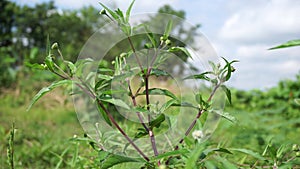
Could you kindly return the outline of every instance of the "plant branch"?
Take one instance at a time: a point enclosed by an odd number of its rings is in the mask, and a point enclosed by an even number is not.
[[[185,135],[179,142],[179,144],[183,143],[184,139],[184,137],[188,136],[191,131],[194,127],[197,121],[200,117],[206,110],[204,109],[200,110],[199,111],[194,119],[187,130],[186,129]],[[210,102],[215,94],[218,88],[220,87],[221,83],[218,83],[214,88],[209,97],[207,100],[207,102]],[[175,150],[178,150],[179,146],[178,144],[175,148]]]
[[[136,53],[135,47],[134,47],[130,37],[128,36],[127,38],[129,42],[130,45],[135,57],[140,68],[142,72],[143,74],[144,72],[144,71],[141,63]]]

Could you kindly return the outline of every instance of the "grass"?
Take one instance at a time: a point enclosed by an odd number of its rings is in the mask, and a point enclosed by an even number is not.
[[[61,154],[69,145],[71,143],[67,140],[73,137],[73,135],[83,135],[83,131],[77,120],[77,116],[73,109],[71,102],[62,95],[62,91],[56,90],[55,93],[51,94],[46,98],[42,99],[40,103],[34,106],[30,111],[26,111],[31,95],[22,92],[18,94],[12,91],[6,91],[4,95],[1,95],[0,110],[0,149],[1,155],[0,166],[4,166],[4,168],[8,168],[6,154],[7,140],[12,123],[15,123],[16,130],[15,137],[15,164],[16,168],[39,168],[42,166],[49,168],[54,168],[59,160],[55,153]]]

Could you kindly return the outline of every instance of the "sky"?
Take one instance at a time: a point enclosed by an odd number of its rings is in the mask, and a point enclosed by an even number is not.
[[[157,12],[158,8],[168,3],[177,10],[184,10],[186,13],[187,22],[195,25],[199,23],[203,26],[198,30],[204,34],[216,51],[218,55],[229,59],[230,60],[235,59],[240,61],[236,66],[237,69],[228,85],[240,89],[267,89],[276,85],[280,80],[289,79],[294,79],[296,74],[300,71],[300,47],[295,47],[277,50],[267,50],[267,49],[293,39],[300,39],[300,1],[290,0],[215,0],[209,1],[205,0],[136,0],[132,12],[134,14],[153,12]],[[91,5],[102,10],[97,0],[55,0],[56,7],[64,9],[77,9],[87,5]],[[131,1],[129,0],[100,0],[102,3],[112,7],[116,6],[124,10],[126,10]],[[19,4],[24,4],[33,5],[37,3],[45,2],[49,0],[13,0]]]

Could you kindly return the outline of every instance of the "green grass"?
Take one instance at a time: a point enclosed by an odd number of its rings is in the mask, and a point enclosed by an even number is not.
[[[22,93],[17,95],[13,92],[8,92],[4,95],[1,96],[0,109],[0,146],[1,156],[0,165],[8,169],[6,154],[7,141],[10,127],[14,122],[16,128],[15,141],[15,162],[16,168],[55,168],[60,159],[54,153],[60,154],[70,145],[72,145],[68,139],[73,137],[73,135],[83,135],[83,131],[77,120],[77,116],[68,100],[65,104],[57,100],[59,98],[65,102],[64,98],[61,91],[56,91],[55,94],[41,100],[40,104],[35,105],[31,110],[27,112],[26,109],[29,103],[29,99],[31,95]]]

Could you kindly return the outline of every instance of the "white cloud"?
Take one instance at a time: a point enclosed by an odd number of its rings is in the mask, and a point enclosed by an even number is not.
[[[278,0],[272,0],[270,1],[259,1],[256,6],[250,5],[249,7],[245,6],[240,9],[236,11],[226,20],[224,25],[221,30],[220,34],[222,38],[233,40],[240,43],[266,43],[271,40],[275,41],[281,38],[300,36],[300,22],[299,18],[300,12],[300,1],[284,0],[286,1]]]

